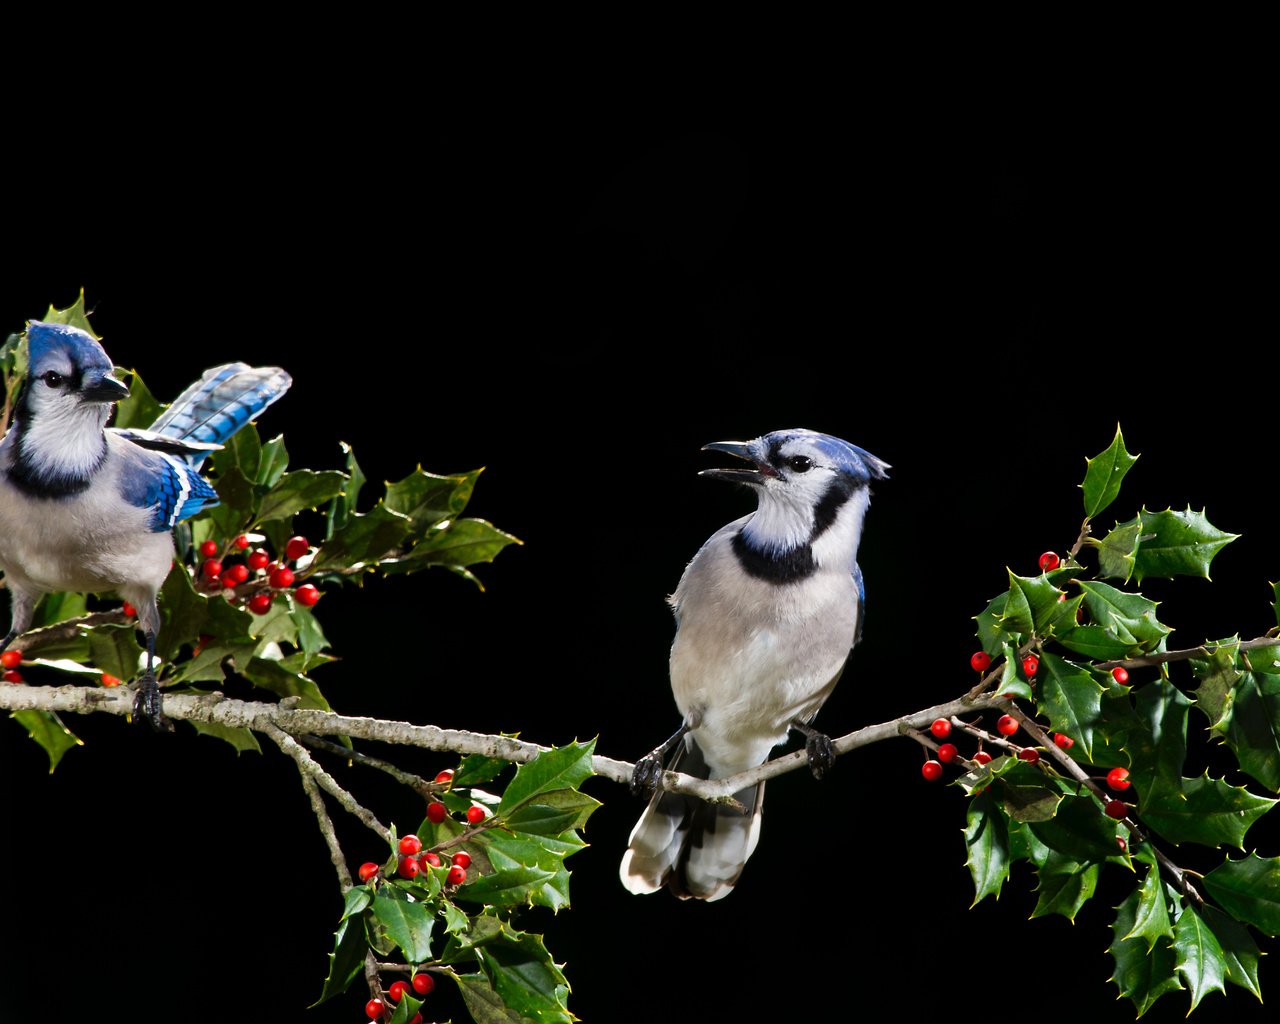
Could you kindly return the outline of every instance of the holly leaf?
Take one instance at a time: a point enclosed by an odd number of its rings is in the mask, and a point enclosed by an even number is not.
[[[1134,572],[1142,525],[1141,520],[1136,517],[1123,524],[1118,524],[1102,539],[1090,538],[1088,543],[1097,549],[1099,562],[1099,572],[1103,577],[1116,578],[1128,581]]]
[[[352,514],[356,513],[359,496],[367,479],[357,461],[351,446],[344,442],[340,442],[340,446],[346,457],[346,472],[348,481],[342,492],[333,499],[327,512],[325,539],[329,539],[337,529],[344,527]]]
[[[1212,991],[1225,992],[1226,959],[1217,938],[1192,906],[1188,905],[1178,919],[1172,947],[1177,957],[1176,968],[1185,982],[1191,996],[1191,1011],[1195,1008],[1204,996]]]
[[[341,493],[347,481],[346,475],[338,471],[315,471],[303,469],[285,474],[260,502],[256,518],[263,522],[281,519],[289,519],[303,510],[312,509],[331,500]]]
[[[1236,685],[1243,674],[1237,666],[1238,637],[1211,649],[1207,658],[1191,660],[1191,669],[1200,683],[1196,690],[1196,707],[1208,717],[1211,730],[1225,728],[1224,719],[1230,715],[1234,701]]]
[[[261,657],[255,657],[239,670],[250,682],[282,697],[301,697],[298,707],[327,711],[332,710],[315,683],[304,675],[289,670],[279,661]]]
[[[342,527],[334,530],[333,534],[320,546],[312,564],[315,571],[319,572],[368,567],[397,549],[404,540],[410,525],[409,519],[379,504],[366,513],[352,513]],[[360,576],[354,576],[355,581],[360,583]]]
[[[1092,760],[1093,729],[1100,717],[1102,688],[1086,669],[1046,651],[1041,654],[1041,671],[1039,675],[1039,708],[1049,716],[1052,729],[1072,737],[1080,746],[1086,760]]]
[[[1032,699],[1032,692],[1029,683],[1020,677],[1018,669],[1020,663],[1016,649],[1007,644],[1002,647],[1003,657],[1003,665],[1001,678],[994,695],[998,697],[1012,695],[1026,699]]]
[[[544,793],[562,789],[575,789],[593,774],[592,759],[595,743],[594,739],[585,743],[573,743],[541,753],[531,761],[520,766],[504,793],[496,814],[505,816]]]
[[[1054,818],[1047,820],[1030,822],[1030,828],[1037,838],[1052,850],[1082,863],[1105,861],[1116,853],[1116,822],[1100,813],[1092,798],[1084,796],[1073,796],[1062,799]]]
[[[1135,715],[1139,727],[1131,729],[1128,734],[1126,749],[1131,759],[1131,769],[1145,798],[1152,798],[1158,788],[1178,793],[1182,791],[1182,768],[1186,755],[1186,734],[1189,699],[1165,679],[1141,687],[1133,698]]]
[[[1181,793],[1157,786],[1149,798],[1145,794],[1139,810],[1141,818],[1165,839],[1176,844],[1193,842],[1208,846],[1230,845],[1242,849],[1245,834],[1255,821],[1273,807],[1278,801],[1253,795],[1242,787],[1233,787],[1220,779],[1210,779],[1205,773],[1202,777],[1182,779]]]
[[[315,1007],[344,992],[362,969],[368,949],[363,922],[359,917],[344,917],[336,931],[334,952],[329,954],[330,968],[320,996],[311,1006]]]
[[[998,793],[1005,813],[1015,821],[1036,823],[1049,820],[1056,814],[1062,797],[1061,792],[1045,783],[1044,775],[1023,762],[1010,760],[1007,772],[1000,777]],[[987,768],[995,769],[994,762]]]
[[[975,906],[988,895],[999,897],[1003,883],[1009,876],[1011,863],[1007,820],[997,806],[994,798],[988,789],[971,799],[966,818],[965,839],[968,852],[967,865],[974,883],[975,897],[971,906]]]
[[[1090,580],[1081,580],[1079,584],[1093,624],[1103,627],[1118,640],[1132,648],[1148,651],[1156,649],[1172,629],[1159,622],[1156,616],[1157,602],[1147,599],[1140,594],[1123,591],[1104,583]]]
[[[1010,570],[1008,574],[1010,586],[1006,615],[1016,609],[1018,616],[1019,632],[1034,632],[1042,636],[1049,634],[1051,625],[1063,614],[1065,602],[1059,600],[1065,594],[1044,576],[1028,578],[1018,576]],[[1071,614],[1071,621],[1074,626],[1074,608]]]
[[[218,739],[228,743],[236,750],[238,754],[251,751],[261,754],[261,748],[252,730],[244,727],[235,727],[213,722],[203,722],[190,719],[190,723],[198,734]]]
[[[1132,1001],[1140,1018],[1164,993],[1182,988],[1177,973],[1177,960],[1173,950],[1161,942],[1150,948],[1142,937],[1128,938],[1134,931],[1140,891],[1136,889],[1117,908],[1116,918],[1112,928],[1113,940],[1109,950],[1116,963],[1111,980],[1117,985],[1120,995]]]
[[[506,816],[505,826],[513,831],[540,836],[557,836],[572,829],[582,828],[587,818],[602,804],[593,798],[575,790],[566,789],[542,795],[533,802],[526,803]]]
[[[509,906],[532,905],[539,890],[548,882],[554,879],[557,871],[522,865],[515,867],[499,870],[462,885],[457,892],[457,898],[492,906]]]
[[[73,747],[84,744],[62,722],[56,713],[36,710],[24,710],[11,713],[11,717],[26,729],[31,739],[44,749],[49,760],[49,772],[52,774],[65,754]]]
[[[467,1010],[475,1024],[529,1024],[529,1018],[508,1006],[505,1001],[497,992],[484,974],[476,973],[465,975],[452,975],[465,1003]]]
[[[138,674],[140,659],[145,653],[137,642],[135,629],[132,624],[122,625],[99,625],[88,631],[87,638],[90,650],[89,661],[101,671],[109,673],[122,680],[131,680]]]
[[[372,901],[371,912],[402,952],[409,963],[419,963],[431,959],[431,933],[434,922],[434,912],[425,904],[378,893]]]
[[[1010,594],[1006,591],[990,601],[985,609],[974,618],[977,623],[977,631],[981,648],[989,654],[995,655],[1003,645],[1020,646],[1023,641],[1023,636],[1015,631],[1011,632],[1003,625],[1005,608]]]
[[[1242,770],[1273,792],[1280,792],[1280,674],[1269,672],[1242,672],[1223,705],[1222,715],[1212,728],[1234,752]]]
[[[1133,575],[1138,583],[1148,576],[1168,578],[1178,575],[1198,576],[1208,579],[1210,563],[1220,550],[1239,536],[1221,531],[1209,523],[1203,512],[1194,512],[1189,508],[1178,513],[1170,509],[1153,513],[1144,508],[1140,513],[1141,539],[1136,552]]]
[[[569,986],[559,967],[553,962],[540,937],[529,933],[505,931],[500,938],[477,948],[477,957],[494,990],[511,1009],[541,1024],[572,1024],[574,1018],[568,1011],[566,1004]]]
[[[1081,485],[1086,518],[1092,518],[1112,503],[1118,494],[1124,477],[1136,462],[1138,457],[1127,452],[1119,424],[1115,436],[1109,447],[1094,458],[1086,460],[1087,467],[1085,480]]]
[[[480,519],[463,518],[440,523],[430,528],[408,554],[386,563],[383,568],[387,573],[414,572],[433,566],[439,566],[458,571],[467,566],[483,562],[490,562],[507,546],[524,542]],[[479,586],[479,581],[469,573],[462,574],[470,578]]]
[[[509,766],[511,762],[501,759],[473,753],[462,758],[453,780],[454,786],[461,787],[482,784],[493,780]]]
[[[1249,991],[1262,1001],[1258,975],[1260,952],[1247,927],[1211,905],[1206,904],[1201,909],[1202,919],[1217,939],[1224,958],[1227,981]]]
[[[287,469],[289,458],[282,434],[260,445],[257,473],[253,481],[261,488],[269,489],[275,486]],[[256,425],[253,431],[256,437]]]
[[[1241,861],[1228,860],[1204,876],[1204,884],[1212,898],[1228,913],[1236,919],[1253,925],[1265,934],[1273,937],[1280,933],[1280,858],[1261,858],[1251,853]]]
[[[1045,863],[1038,868],[1037,903],[1031,915],[1032,918],[1056,914],[1063,916],[1073,922],[1082,905],[1094,895],[1100,871],[1099,863],[1085,864],[1051,851]]]
[[[1132,927],[1124,939],[1142,939],[1150,952],[1160,939],[1172,939],[1174,932],[1169,916],[1167,898],[1158,866],[1153,864],[1148,867],[1144,881],[1136,892],[1137,902],[1134,908]]]
[[[1093,660],[1105,661],[1126,659],[1134,650],[1135,645],[1119,640],[1112,631],[1103,626],[1091,624],[1076,627],[1058,636],[1058,642],[1074,653],[1083,655]]]
[[[117,404],[112,426],[123,429],[134,427],[146,429],[154,422],[162,410],[162,406],[153,396],[136,370],[130,370],[129,395]]]
[[[432,526],[446,519],[455,519],[464,510],[470,499],[477,479],[482,469],[455,475],[438,475],[426,472],[419,467],[416,472],[399,481],[387,484],[385,502],[387,507],[411,519],[413,533],[423,534]]]

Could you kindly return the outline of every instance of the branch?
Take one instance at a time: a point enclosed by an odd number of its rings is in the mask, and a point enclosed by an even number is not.
[[[335,833],[332,821],[328,814],[318,787],[314,779],[308,772],[300,770],[300,776],[303,787],[306,792],[318,821],[319,828],[329,850],[331,860],[338,875],[342,892],[345,893],[352,888],[354,883],[346,864],[346,860]]]
[[[443,784],[428,781],[420,776],[403,770],[387,761],[361,753],[337,743],[314,736],[301,736],[301,741],[308,746],[331,753],[344,758],[354,764],[359,764],[381,770],[399,782],[412,789],[425,799],[446,788]]]

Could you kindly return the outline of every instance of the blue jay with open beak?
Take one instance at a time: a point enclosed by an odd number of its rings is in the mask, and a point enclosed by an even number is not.
[[[839,438],[799,428],[776,431],[747,442],[715,442],[704,447],[743,458],[751,467],[705,470],[699,475],[749,485],[758,495],[758,509],[713,533],[689,563],[671,600],[678,626],[670,657],[671,686],[684,723],[676,734],[637,764],[632,785],[636,792],[651,791],[661,778],[663,756],[675,746],[670,769],[703,778],[724,778],[762,764],[793,728],[805,736],[811,770],[820,778],[835,760],[830,739],[808,726],[833,689],[860,634],[864,593],[857,553],[872,481],[887,477],[888,463]],[[764,783],[759,783],[734,795],[747,812],[672,793],[656,792],[632,833],[619,870],[624,887],[635,893],[650,893],[666,886],[681,898],[720,899],[731,891],[759,839]]]
[[[174,560],[173,527],[218,502],[218,495],[197,470],[205,457],[283,394],[292,380],[282,369],[233,363],[206,371],[146,430],[118,430],[105,427],[115,402],[128,396],[128,388],[113,375],[113,364],[95,337],[73,326],[33,321],[27,326],[28,370],[11,428],[0,442],[0,563],[11,598],[11,627],[0,643],[0,652],[31,625],[35,603],[44,592],[115,592],[135,606],[146,641],[146,668],[138,684],[135,712],[157,728],[171,728],[161,713],[159,690],[154,670],[155,640],[161,622],[156,598]]]

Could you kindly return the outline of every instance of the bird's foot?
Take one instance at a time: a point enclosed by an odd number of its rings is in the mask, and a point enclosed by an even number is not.
[[[630,783],[630,788],[633,795],[647,797],[656,789],[662,776],[663,770],[662,752],[661,748],[641,758],[636,762]]]
[[[155,732],[173,732],[174,727],[171,721],[164,716],[161,710],[161,693],[154,674],[147,672],[139,681],[134,706],[134,714],[136,719],[145,719]]]
[[[833,766],[835,762],[835,754],[833,744],[830,738],[824,734],[815,731],[808,734],[806,740],[806,751],[811,771],[814,777],[820,780]]]

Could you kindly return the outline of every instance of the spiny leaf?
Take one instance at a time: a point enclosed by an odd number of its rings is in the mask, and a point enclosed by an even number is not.
[[[594,739],[585,743],[574,742],[540,754],[533,760],[520,766],[503,795],[497,814],[505,815],[542,794],[561,789],[575,789],[593,774],[592,759],[595,743]]]
[[[430,938],[434,920],[433,911],[423,904],[380,894],[374,897],[371,907],[372,912],[410,963],[419,963],[431,958]]]
[[[1125,939],[1144,939],[1148,951],[1152,950],[1160,939],[1172,939],[1174,933],[1168,912],[1167,898],[1159,867],[1153,864],[1149,866],[1143,882],[1137,891],[1137,898],[1131,931],[1124,935]]]
[[[1085,759],[1092,759],[1093,730],[1100,717],[1100,705],[1103,689],[1083,667],[1046,651],[1041,656],[1039,707],[1049,717],[1052,728],[1073,738],[1080,746]]]
[[[1057,637],[1058,641],[1069,650],[1095,660],[1117,660],[1127,658],[1135,649],[1136,645],[1119,640],[1113,632],[1105,627],[1094,624],[1086,624],[1067,631]]]
[[[1005,816],[999,810],[991,793],[988,789],[972,799],[967,812],[965,834],[968,857],[966,864],[973,880],[975,892],[973,906],[990,894],[998,898],[1004,881],[1009,877],[1010,866],[1009,834]]]
[[[1113,941],[1109,950],[1115,960],[1115,968],[1111,980],[1117,985],[1120,995],[1132,1001],[1140,1018],[1164,993],[1182,988],[1176,972],[1176,958],[1172,950],[1160,941],[1152,948],[1141,938],[1126,938],[1134,932],[1139,893],[1136,888],[1118,907],[1115,921],[1112,927]]]
[[[506,546],[523,543],[519,539],[479,519],[464,518],[444,522],[431,528],[407,555],[387,562],[383,570],[389,573],[414,572],[434,565],[454,570],[480,584],[475,577],[464,571],[464,567],[483,562],[491,562]]]
[[[290,519],[300,511],[314,508],[331,500],[341,492],[347,480],[345,474],[337,471],[313,471],[304,469],[285,474],[262,500],[257,512],[257,518],[263,522],[279,519]]]
[[[101,341],[101,337],[95,332],[90,324],[85,304],[84,292],[82,287],[76,299],[70,306],[60,309],[50,304],[43,318],[44,322],[72,326],[84,331],[96,340]]]
[[[1211,649],[1206,659],[1192,659],[1191,666],[1193,673],[1200,681],[1196,691],[1196,707],[1208,717],[1211,729],[1225,727],[1224,719],[1230,715],[1234,699],[1235,686],[1243,674],[1237,666],[1238,636]]]
[[[1153,513],[1144,508],[1141,512],[1141,537],[1135,557],[1134,577],[1139,583],[1148,576],[1167,577],[1186,575],[1209,578],[1209,566],[1215,554],[1240,535],[1222,532],[1209,523],[1203,512],[1194,512],[1189,508],[1178,513],[1170,509]]]
[[[222,740],[232,746],[238,754],[250,751],[261,754],[261,748],[252,730],[247,728],[228,726],[220,723],[191,720],[190,723],[198,734],[208,736]]]
[[[478,948],[477,955],[483,971],[497,993],[510,1008],[542,1024],[572,1024],[573,1018],[566,1006],[569,987],[561,970],[552,960],[539,936],[526,933],[513,932],[505,935],[501,941],[491,941]]]
[[[1156,613],[1158,603],[1135,593],[1127,592],[1097,581],[1081,580],[1080,584],[1089,613],[1094,623],[1105,628],[1120,641],[1144,651],[1153,651],[1172,630],[1157,620]]]
[[[1174,792],[1182,791],[1182,766],[1185,760],[1187,718],[1190,702],[1181,691],[1165,680],[1142,686],[1133,699],[1137,727],[1129,731],[1126,749],[1132,761],[1132,772],[1145,798],[1152,798],[1159,787]]]
[[[1059,914],[1072,922],[1085,902],[1093,896],[1101,869],[1098,863],[1084,864],[1052,851],[1045,864],[1038,868],[1038,898],[1036,906],[1031,914],[1031,918]]]
[[[1032,822],[1029,826],[1037,838],[1051,849],[1083,863],[1105,860],[1116,853],[1116,823],[1099,812],[1097,804],[1088,796],[1065,797],[1059,806],[1057,814],[1050,820]]]
[[[1214,724],[1214,729],[1235,754],[1242,770],[1273,792],[1280,792],[1280,672],[1273,671],[1240,673],[1221,718]],[[1251,657],[1251,664],[1261,659]]]
[[[368,949],[363,922],[358,918],[343,918],[336,932],[334,952],[329,954],[330,969],[320,996],[312,1006],[317,1006],[345,991],[362,969]]]
[[[1185,982],[1191,996],[1191,1010],[1195,1009],[1203,996],[1212,991],[1225,992],[1226,959],[1216,936],[1205,924],[1193,906],[1187,906],[1176,923],[1173,949],[1178,958],[1176,967]]]
[[[478,469],[464,474],[442,476],[426,472],[419,467],[416,472],[399,481],[387,484],[385,501],[388,507],[410,519],[414,533],[423,534],[430,527],[444,520],[457,518],[468,504],[478,477],[482,470]]]
[[[1226,968],[1226,980],[1253,993],[1261,1003],[1262,997],[1258,977],[1260,952],[1247,927],[1216,908],[1207,904],[1201,908],[1203,922],[1210,928],[1218,942],[1223,954]]]
[[[1280,933],[1280,858],[1261,859],[1255,854],[1251,853],[1241,861],[1227,860],[1204,877],[1205,886],[1215,901],[1234,918],[1253,925],[1266,934],[1274,937]]]
[[[36,710],[24,710],[13,712],[11,717],[26,729],[31,739],[44,749],[48,757],[50,765],[49,770],[51,775],[67,751],[82,743],[62,722],[56,713]]]
[[[1015,631],[1011,631],[1004,626],[1004,614],[1009,595],[1006,591],[990,601],[985,609],[975,617],[981,649],[994,656],[1006,644],[1016,647],[1020,646],[1024,638]]]
[[[1091,518],[1106,508],[1117,496],[1124,477],[1136,462],[1138,456],[1132,455],[1126,450],[1120,428],[1118,424],[1116,433],[1111,445],[1097,456],[1087,460],[1086,478],[1081,485],[1086,518]]]
[[[468,1012],[476,1024],[529,1024],[529,1019],[519,1012],[508,1006],[505,1001],[495,990],[485,975],[479,973],[463,975],[457,975],[450,972],[455,981],[462,996]]]
[[[1211,779],[1206,775],[1200,777],[1183,779],[1181,793],[1164,788],[1155,787],[1153,798],[1144,796],[1139,812],[1142,819],[1164,838],[1175,844],[1194,842],[1209,846],[1231,845],[1242,849],[1245,834],[1255,821],[1275,805],[1277,801],[1253,795],[1242,787],[1233,787],[1220,779]]]
[[[1026,699],[1032,699],[1032,692],[1028,683],[1019,675],[1018,668],[1020,662],[1017,653],[1017,649],[1011,645],[1005,644],[1002,649],[1003,659],[1003,665],[1001,679],[993,696],[1001,697],[1007,695],[1012,695]]]
[[[154,398],[137,371],[133,370],[130,375],[128,396],[117,404],[112,425],[121,429],[133,427],[146,429],[155,421],[162,409],[161,404]]]
[[[1123,524],[1118,524],[1102,539],[1090,538],[1088,543],[1097,549],[1099,561],[1099,572],[1103,577],[1118,578],[1127,581],[1134,573],[1136,554],[1142,529],[1142,522],[1137,517]]]

